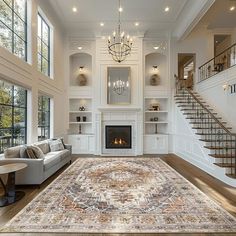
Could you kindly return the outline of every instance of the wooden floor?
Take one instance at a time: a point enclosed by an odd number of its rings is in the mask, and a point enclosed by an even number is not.
[[[161,158],[178,172],[192,183],[208,196],[215,201],[230,213],[236,217],[236,188],[231,187],[214,178],[192,165],[178,157],[174,155],[162,155]],[[57,177],[61,173],[69,166],[65,166],[55,174],[43,183],[40,187],[36,186],[18,186],[17,189],[25,191],[26,195],[23,199],[16,203],[12,205],[6,207],[0,208],[0,226],[4,225],[7,222],[13,217],[25,206],[33,199]],[[58,234],[46,233],[14,233],[8,234],[4,233],[0,234],[0,236],[4,236],[6,235],[13,236],[17,235],[28,236],[34,236],[44,235],[42,236],[54,235],[61,236],[67,234],[56,233]],[[228,233],[220,234],[211,234],[150,234],[148,235],[162,235],[166,236],[179,235],[177,236],[185,235],[200,236],[215,235],[219,235],[236,236],[236,234],[226,234]],[[118,236],[118,234],[77,234],[71,233],[67,235],[73,236],[77,235],[82,236]],[[131,236],[136,234],[119,234],[120,235],[127,235]],[[73,162],[79,157],[73,156]],[[140,236],[145,236],[149,234],[138,234]],[[149,154],[148,157],[152,157]]]

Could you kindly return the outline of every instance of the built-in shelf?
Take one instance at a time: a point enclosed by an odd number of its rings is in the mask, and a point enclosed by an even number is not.
[[[93,132],[93,122],[92,103],[92,98],[90,97],[71,97],[73,98],[69,98],[69,127],[68,134],[72,134],[70,133],[77,134],[92,134]],[[84,110],[79,110],[83,107]],[[82,120],[87,120],[85,121]]]
[[[168,113],[168,111],[145,111],[145,113]]]
[[[92,111],[69,111],[69,113],[92,113]]]
[[[144,123],[147,124],[168,124],[168,122],[166,121],[156,121],[158,122],[152,121],[148,121]]]
[[[92,124],[92,122],[69,122],[69,124]]]
[[[144,135],[150,135],[167,134],[168,132],[168,97],[145,97],[144,100]],[[152,109],[157,109],[155,110],[150,110]]]

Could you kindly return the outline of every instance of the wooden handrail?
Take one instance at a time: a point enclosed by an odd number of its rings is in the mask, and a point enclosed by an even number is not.
[[[192,97],[196,100],[199,105],[203,107],[214,120],[224,131],[225,129],[225,131],[228,135],[235,136],[236,138],[236,133],[233,133],[222,124],[215,116],[201,101],[192,93],[190,89],[186,88],[185,88]]]
[[[203,66],[204,66],[210,62],[214,60],[218,57],[223,54],[227,51],[234,47],[235,45],[236,47],[236,43],[235,43],[229,47],[214,57],[199,67],[200,70]]]

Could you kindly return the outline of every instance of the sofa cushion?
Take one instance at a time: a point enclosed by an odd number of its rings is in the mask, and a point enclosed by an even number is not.
[[[63,151],[50,152],[45,155],[44,162],[44,170],[48,170],[49,169],[60,162],[70,154],[68,150],[61,150]]]
[[[20,150],[22,146],[18,146],[14,147],[8,148],[4,150],[4,154],[5,158],[20,158]]]
[[[50,150],[53,152],[58,151],[64,150],[64,145],[62,143],[61,139],[56,139],[58,140],[53,140],[49,141]]]
[[[35,146],[39,147],[42,151],[45,155],[46,154],[50,152],[49,144],[47,140],[39,142],[32,144]]]

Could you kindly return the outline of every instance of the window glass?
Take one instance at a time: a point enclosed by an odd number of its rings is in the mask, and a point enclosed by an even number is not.
[[[25,60],[27,60],[27,18],[27,5],[26,0],[1,0],[0,3],[0,46],[4,47],[17,56]]]
[[[27,90],[21,87],[13,85],[4,81],[0,80],[0,153],[3,153],[5,149],[14,146],[20,145],[26,143],[27,123]]]
[[[38,139],[39,141],[47,139],[51,138],[50,137],[50,98],[42,95],[43,96],[39,96],[38,101]]]
[[[50,76],[50,27],[42,17],[39,13],[38,16],[38,42],[37,46],[38,50],[38,70],[40,71],[47,76]]]

